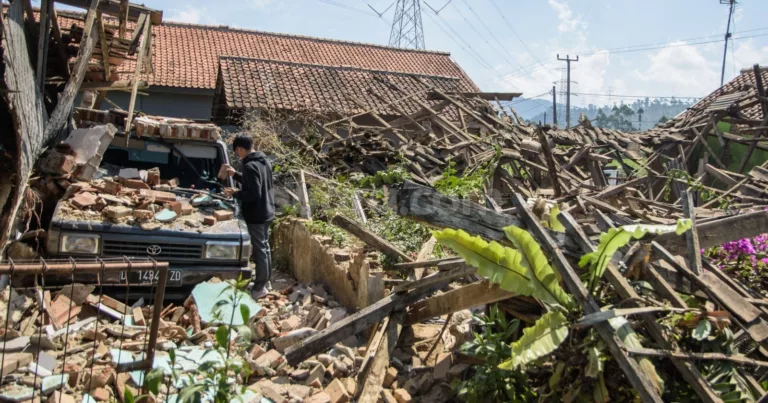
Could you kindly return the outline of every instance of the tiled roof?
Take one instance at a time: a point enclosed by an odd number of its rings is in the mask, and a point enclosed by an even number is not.
[[[150,85],[176,87],[210,89],[215,88],[219,56],[234,56],[330,66],[347,66],[365,69],[403,72],[426,75],[434,75],[460,78],[466,87],[476,92],[477,88],[466,74],[450,57],[450,53],[396,48],[386,46],[231,28],[224,26],[217,26],[164,22],[161,26],[152,26],[153,40],[153,59],[154,73],[148,80]],[[82,25],[82,21],[60,16],[60,24],[64,29],[75,23]],[[131,73],[135,67],[134,61],[127,61],[118,69],[123,73]],[[128,23],[128,29],[132,30],[134,23]]]
[[[711,105],[721,96],[739,93],[744,93],[738,105],[747,107],[740,110],[744,115],[750,119],[760,120],[764,118],[760,105],[757,99],[757,90],[756,77],[752,68],[742,70],[740,75],[736,77],[726,84],[702,99],[683,113],[674,119],[671,125],[678,125],[684,122],[686,126],[700,122],[709,119],[705,111]],[[768,91],[768,68],[761,68],[761,74],[763,85]]]
[[[236,57],[220,57],[220,90],[228,110],[243,110],[259,108],[328,112],[359,113],[373,108],[382,114],[398,114],[395,110],[390,109],[386,104],[420,90],[429,89],[421,81],[446,91],[472,91],[471,87],[459,78],[433,75],[415,75],[408,73],[279,61]],[[412,101],[407,100],[397,104],[410,113],[420,109],[419,105]],[[376,92],[384,101],[371,94],[370,89]]]

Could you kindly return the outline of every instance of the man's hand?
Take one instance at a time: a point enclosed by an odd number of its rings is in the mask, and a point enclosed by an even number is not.
[[[223,190],[224,195],[228,197],[232,197],[233,195],[237,190],[236,188],[235,188],[228,187]]]
[[[223,169],[225,169],[227,175],[231,177],[234,176],[234,175],[236,171],[234,168],[227,164],[223,164]]]

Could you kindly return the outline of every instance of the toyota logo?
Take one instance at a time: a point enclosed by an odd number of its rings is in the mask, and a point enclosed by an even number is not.
[[[149,255],[155,256],[160,254],[162,250],[160,246],[158,245],[152,245],[148,247],[147,248],[146,250]]]

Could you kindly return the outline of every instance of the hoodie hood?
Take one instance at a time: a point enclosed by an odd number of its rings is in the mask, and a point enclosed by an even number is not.
[[[260,151],[255,151],[250,153],[243,159],[243,163],[246,163],[252,161],[258,161],[262,162],[262,163],[267,161],[267,155]]]

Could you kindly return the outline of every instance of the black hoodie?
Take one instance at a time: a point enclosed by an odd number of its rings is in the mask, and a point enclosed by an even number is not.
[[[274,219],[274,202],[272,172],[272,166],[266,155],[262,152],[256,151],[248,154],[241,162],[239,168],[239,172],[235,173],[234,179],[241,184],[241,190],[234,193],[234,197],[240,201],[243,218],[248,224],[259,224],[269,222]]]

